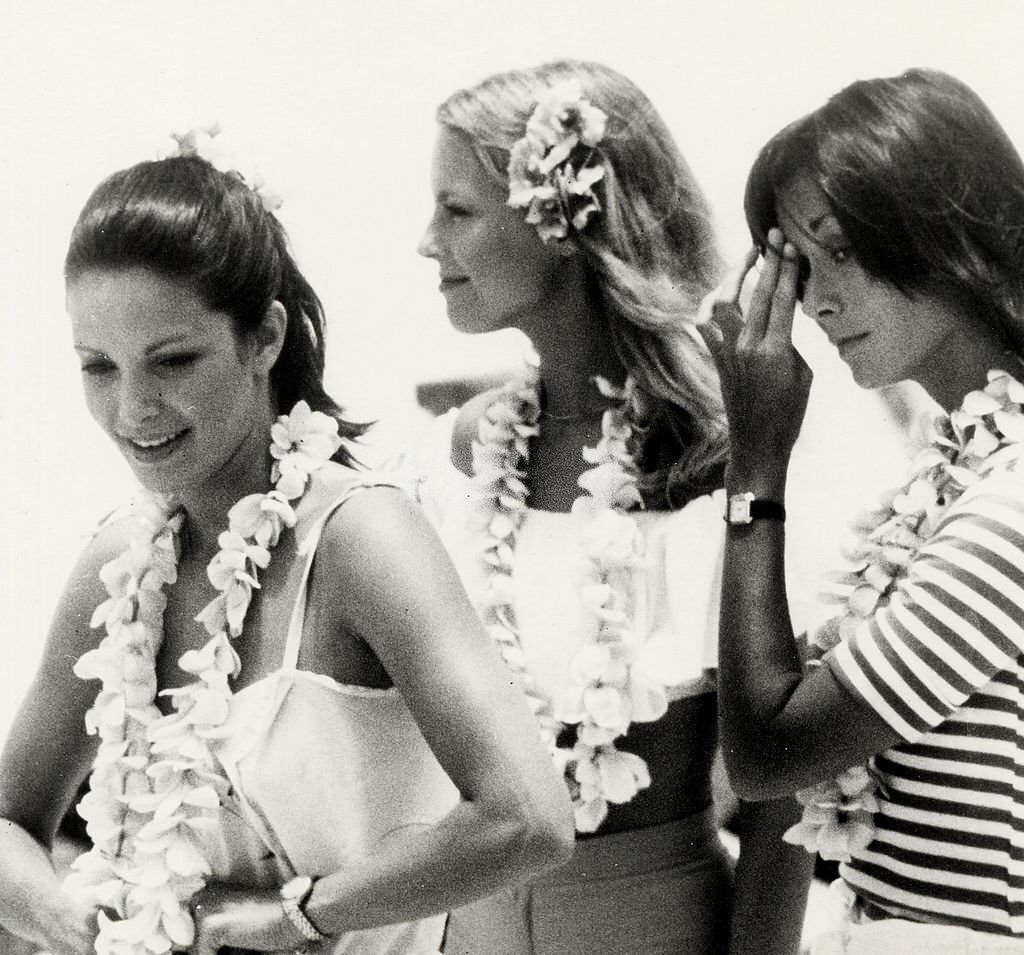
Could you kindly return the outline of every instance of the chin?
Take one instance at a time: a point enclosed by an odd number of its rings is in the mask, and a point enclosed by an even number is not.
[[[887,376],[879,373],[878,369],[868,367],[861,363],[848,363],[847,366],[850,370],[854,382],[862,389],[871,390],[887,386],[893,383]]]
[[[493,321],[479,311],[468,312],[463,309],[448,308],[448,320],[453,329],[463,334],[478,335],[500,330],[507,327],[506,323]]]

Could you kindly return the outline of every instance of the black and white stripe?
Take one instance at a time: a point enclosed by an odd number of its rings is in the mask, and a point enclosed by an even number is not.
[[[905,742],[875,758],[886,787],[874,841],[841,870],[844,878],[861,897],[894,914],[1010,935],[1024,935],[1024,472],[1001,470],[986,476],[954,505],[918,556],[890,603],[863,624],[853,639],[832,650],[825,658],[838,678],[900,733]]]

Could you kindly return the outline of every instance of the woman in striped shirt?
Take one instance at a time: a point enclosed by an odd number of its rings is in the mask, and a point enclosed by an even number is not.
[[[1024,344],[1024,165],[1006,134],[978,96],[956,79],[934,71],[912,70],[898,77],[857,82],[776,135],[762,150],[747,181],[746,214],[757,247],[706,303],[702,331],[722,373],[731,431],[727,484],[730,502],[720,636],[722,742],[733,786],[745,798],[768,798],[798,791],[809,810],[795,836],[846,859],[840,870],[851,917],[822,952],[1024,952],[1024,488],[1021,354]],[[817,637],[825,651],[818,666],[804,666],[787,608],[783,571],[786,473],[810,388],[810,372],[791,340],[796,304],[821,326],[863,388],[914,380],[948,413],[939,420],[938,438],[908,485],[866,515],[848,572],[837,577],[840,606]]]

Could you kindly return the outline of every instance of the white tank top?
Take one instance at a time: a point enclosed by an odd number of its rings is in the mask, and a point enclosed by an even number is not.
[[[297,874],[322,877],[369,855],[391,835],[436,824],[457,803],[458,792],[434,757],[398,690],[340,684],[327,676],[297,669],[303,630],[309,577],[318,542],[327,519],[354,493],[368,486],[360,480],[329,505],[304,542],[305,564],[288,631],[284,658],[280,669],[234,694],[224,737],[213,748],[231,784],[231,793],[221,811],[222,826],[203,843],[217,880],[261,887],[277,886]],[[421,920],[348,933],[323,950],[339,955],[437,955],[446,918],[443,914]]]

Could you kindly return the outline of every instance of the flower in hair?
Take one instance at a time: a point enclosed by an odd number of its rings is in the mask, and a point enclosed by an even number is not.
[[[182,156],[196,156],[223,173],[235,173],[257,195],[266,211],[275,212],[283,203],[280,195],[270,188],[260,174],[253,168],[243,170],[227,148],[221,136],[222,131],[218,122],[205,127],[196,127],[185,132],[172,132],[166,141],[158,151],[158,160]]]
[[[593,214],[602,208],[593,187],[606,173],[596,149],[606,133],[607,114],[584,98],[579,78],[572,78],[549,89],[540,98],[527,124],[526,134],[513,145],[508,166],[510,207],[527,208],[526,221],[535,226],[542,242],[564,241],[572,231],[581,232]]]

